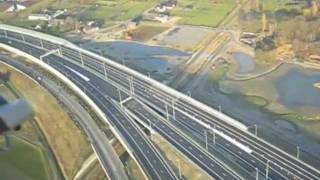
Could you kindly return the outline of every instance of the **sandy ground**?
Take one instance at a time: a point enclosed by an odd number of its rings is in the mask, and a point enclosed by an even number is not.
[[[154,39],[158,39],[157,40],[156,44],[170,47],[183,50],[186,51],[191,52],[197,49],[198,46],[210,36],[210,34],[214,34],[215,32],[210,29],[191,26],[173,26],[172,28],[165,32],[159,35],[154,37]]]

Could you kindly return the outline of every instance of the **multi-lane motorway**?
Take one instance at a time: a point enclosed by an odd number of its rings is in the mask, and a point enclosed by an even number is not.
[[[163,136],[170,140],[178,130],[191,132],[194,136],[188,135],[188,137],[193,139],[197,142],[202,139],[206,142],[206,149],[210,146],[226,149],[239,161],[246,164],[268,179],[320,179],[320,171],[297,159],[259,138],[247,132],[247,128],[243,125],[232,118],[228,117],[197,101],[134,71],[70,44],[50,41],[48,36],[43,36],[45,40],[41,40],[32,36],[26,34],[22,35],[8,30],[14,28],[2,28],[6,31],[0,31],[0,36],[5,38],[3,42],[22,50],[27,46],[26,40],[30,47],[23,50],[39,58],[41,54],[34,54],[40,47],[42,55],[49,50],[54,50],[58,49],[62,58],[55,55],[49,55],[45,60],[49,60],[51,65],[62,72],[67,73],[74,82],[78,85],[84,87],[89,95],[110,117],[114,117],[115,121],[119,122],[121,118],[117,117],[117,113],[121,115],[121,110],[109,99],[92,83],[82,79],[79,72],[85,69],[93,74],[101,80],[108,82],[136,100],[149,106],[156,112],[160,112],[164,116],[169,117],[167,123],[171,124],[167,128],[164,123],[164,127],[156,123],[152,126]],[[237,178],[236,173],[232,173],[225,171],[229,177]],[[65,64],[68,60],[73,63],[72,68],[67,68]],[[130,127],[120,127],[120,124],[117,128],[127,132]],[[131,138],[131,131],[123,138],[127,140]],[[220,179],[221,175],[219,169],[212,168],[220,175],[216,178]],[[221,165],[222,169],[228,169],[225,165]],[[137,139],[135,137],[132,141],[133,145]],[[105,105],[109,105],[114,108],[112,109]],[[131,124],[131,120],[125,122]],[[211,138],[207,137],[211,132]],[[146,153],[140,155],[144,157]],[[209,151],[204,154],[212,153]],[[149,118],[144,116],[145,120]],[[135,150],[139,150],[138,146]],[[138,128],[134,126],[131,128]]]
[[[104,112],[107,117],[118,130],[124,141],[126,141],[135,157],[139,162],[142,167],[148,178],[153,179],[178,179],[173,171],[166,162],[162,156],[149,140],[147,136],[138,128],[134,121],[121,111],[117,106],[109,97],[90,82],[79,76],[72,69],[58,62],[65,61],[63,60],[59,61],[59,57],[53,56],[47,56],[43,61],[52,62],[50,65],[66,75],[70,79],[77,85],[83,89],[98,106]],[[13,39],[10,44],[15,47],[24,51],[29,51],[33,56],[38,57],[46,52],[36,48],[18,43],[17,44]]]
[[[35,69],[26,65],[19,61],[9,57],[0,55],[0,61],[16,68],[24,73],[47,89],[52,93],[71,111],[86,133],[90,141],[94,151],[96,152],[98,159],[102,166],[108,179],[112,179],[127,180],[128,178],[125,172],[125,169],[118,156],[111,145],[106,135],[102,132],[94,121],[88,113],[82,106],[61,87]]]
[[[242,179],[238,175],[224,165],[218,160],[209,154],[200,147],[191,142],[184,136],[171,129],[172,128],[168,125],[159,121],[156,123],[154,118],[146,119],[145,120],[145,116],[140,116],[141,120],[146,122],[153,121],[156,130],[161,133],[177,147],[181,151],[194,162],[206,171],[209,175],[218,179]],[[73,64],[54,55],[50,55],[42,59],[56,69],[62,72],[68,77],[72,80],[87,93],[92,92],[89,90],[94,90],[99,91],[93,96],[97,98],[107,96],[111,88],[101,79],[97,77],[88,71],[79,69],[79,67]],[[11,40],[12,46],[20,49],[25,51],[28,49],[31,54],[37,57],[38,56],[44,53],[43,51],[26,44],[17,43],[13,40]],[[150,154],[150,151],[146,148],[141,146],[141,149]],[[105,101],[101,101],[107,109],[113,106],[105,105]],[[91,86],[85,85],[85,82],[91,84]],[[139,145],[139,141],[135,139],[137,142]],[[136,137],[133,133],[134,139]],[[97,103],[100,103],[99,99]]]

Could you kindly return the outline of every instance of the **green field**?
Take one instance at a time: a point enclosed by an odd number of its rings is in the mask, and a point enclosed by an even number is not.
[[[14,179],[35,180],[52,179],[51,175],[49,174],[49,170],[48,163],[43,150],[21,139],[11,135],[12,148],[8,151],[0,151],[0,167],[1,171],[0,175],[0,179]],[[0,139],[0,145],[3,146],[3,139]]]
[[[114,24],[114,21],[120,21],[129,20],[139,15],[146,10],[156,5],[157,1],[155,0],[35,0],[33,5],[22,11],[18,13],[8,13],[0,12],[0,20],[8,24],[16,25],[18,26],[30,28],[35,25],[42,23],[38,21],[31,21],[27,20],[27,16],[31,14],[47,8],[60,9],[67,9],[67,11],[76,16],[81,20],[101,20],[107,25]],[[48,29],[49,33],[55,29]],[[58,34],[56,31],[50,34]]]
[[[182,18],[180,21],[181,24],[197,25],[212,26],[216,26],[233,10],[236,6],[236,0],[223,0],[219,1],[205,0],[182,0],[178,1],[178,7],[173,10],[172,10],[171,14]]]
[[[98,3],[97,4],[86,9],[78,15],[81,19],[90,20],[98,20],[96,19],[103,20],[106,24],[110,24],[111,22],[118,21],[128,20],[133,18],[139,15],[156,4],[156,1],[153,0],[141,1],[136,0],[132,1],[122,0],[118,0],[120,1],[98,1]]]

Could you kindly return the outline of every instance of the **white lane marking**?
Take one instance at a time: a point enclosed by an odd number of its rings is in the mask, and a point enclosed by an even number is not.
[[[90,79],[84,75],[77,71],[65,65],[63,65],[63,66],[71,71],[77,75],[84,80],[88,82],[89,80],[90,82]]]

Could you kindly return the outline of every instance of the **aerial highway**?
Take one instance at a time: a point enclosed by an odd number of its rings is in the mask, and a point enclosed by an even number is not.
[[[49,79],[43,75],[35,69],[24,64],[15,59],[0,55],[0,61],[14,67],[22,72],[26,74],[35,81],[37,81],[42,86],[46,88],[56,96],[57,96],[60,101],[64,103],[69,110],[74,113],[75,118],[81,125],[86,133],[97,156],[99,161],[102,165],[102,167],[106,175],[109,179],[122,180],[127,180],[128,178],[125,172],[125,169],[118,156],[110,144],[108,139],[104,133],[100,130],[95,122],[85,110],[81,111],[82,108],[78,102],[74,99],[60,87],[53,83],[51,79]]]
[[[153,179],[178,179],[175,174],[171,168],[164,159],[158,150],[153,145],[148,138],[127,115],[123,113],[111,99],[103,93],[90,82],[76,74],[76,73],[62,64],[56,63],[50,65],[54,66],[58,70],[63,73],[76,84],[83,89],[85,89],[85,91],[94,101],[101,109],[112,122],[112,125],[116,127],[121,133],[123,140],[127,142],[130,146],[136,159],[138,160],[148,178]],[[34,56],[40,57],[40,55],[46,53],[42,50],[30,47],[30,48],[22,44],[11,41],[12,45],[18,47],[25,51],[28,49],[30,53]],[[50,56],[45,57],[48,61],[55,62],[58,57]]]
[[[194,144],[187,140],[187,137],[185,137],[173,130],[167,124],[163,124],[160,122],[158,122],[155,129],[158,130],[168,137],[165,138],[176,143],[177,148],[181,150],[185,155],[191,159],[211,176],[217,179],[241,179],[241,177],[239,176],[230,169],[229,169],[218,160],[212,156],[208,155],[206,151]],[[75,65],[54,55],[50,55],[42,59],[53,67],[59,70],[81,87],[85,92],[89,93],[91,88],[94,88],[99,93],[94,97],[105,96],[110,92],[110,87],[102,80],[91,73],[85,70],[81,70]],[[43,51],[26,44],[17,43],[13,40],[11,40],[12,45],[24,51],[29,50],[30,53],[35,56],[39,56],[44,53]],[[86,86],[82,83],[90,81],[91,87]],[[138,117],[145,121],[149,121],[154,119],[149,120],[142,116]],[[140,148],[148,152],[150,151],[142,147]],[[175,139],[179,139],[179,141],[175,141]]]
[[[203,136],[206,140],[209,132],[223,140],[215,142],[244,158],[254,167],[258,168],[257,172],[262,174],[267,179],[274,177],[282,179],[320,179],[320,173],[317,169],[290,155],[260,138],[248,132],[246,126],[231,118],[193,99],[135,71],[88,51],[82,49],[64,40],[46,35],[38,34],[32,31],[1,25],[0,28],[0,35],[6,40],[2,42],[12,46],[18,46],[19,43],[26,43],[43,50],[42,55],[51,51],[56,57],[61,56],[68,60],[93,73],[102,79],[112,84],[131,97],[150,106],[163,114],[169,114],[177,122],[192,131]],[[70,74],[74,73],[69,69],[62,66],[59,68],[64,72],[70,71]],[[16,44],[8,43],[13,40],[20,42]],[[49,61],[56,61],[54,58]],[[206,147],[210,144],[206,142]],[[205,131],[206,136],[202,135]]]

